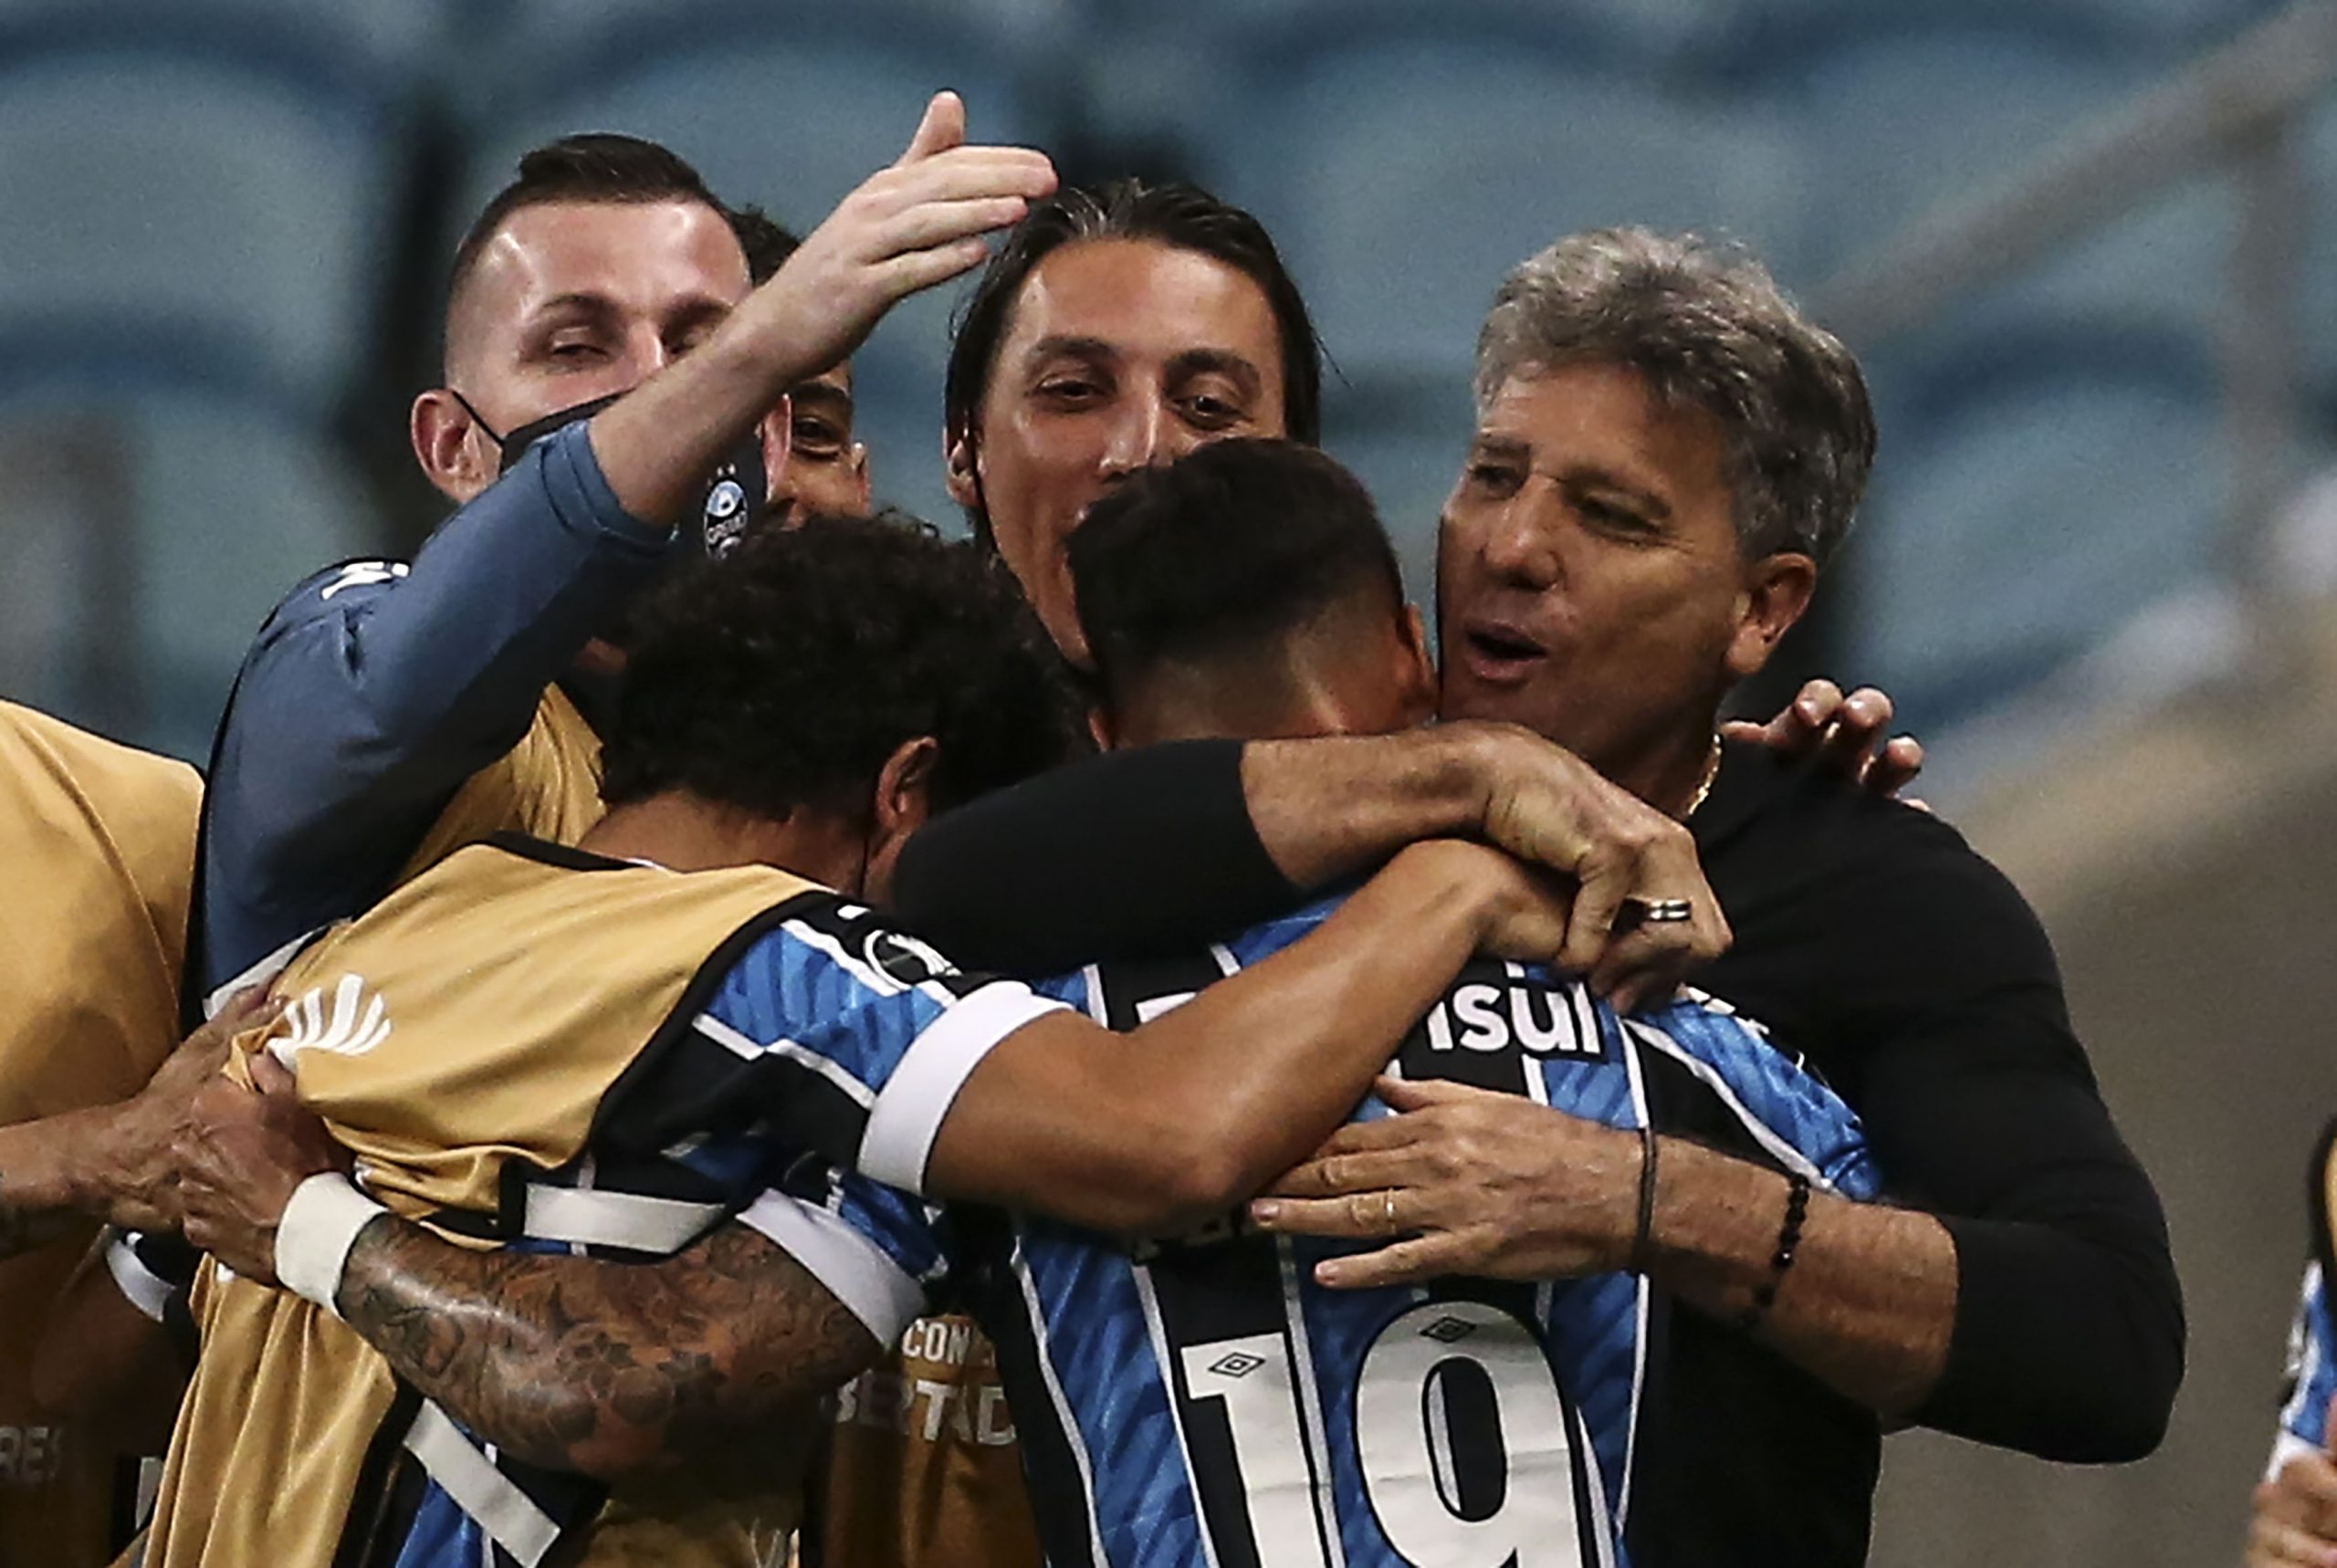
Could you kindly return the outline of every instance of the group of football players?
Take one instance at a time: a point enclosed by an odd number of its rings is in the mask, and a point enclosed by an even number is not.
[[[532,152],[463,239],[447,288],[442,383],[414,401],[413,454],[456,510],[412,560],[319,563],[260,628],[226,704],[207,775],[0,708],[8,921],[0,1291],[24,1330],[0,1367],[0,1551],[9,1562],[375,1565],[592,1563],[1763,1564],[1863,1562],[1881,1432],[1912,1422],[2061,1460],[2122,1461],[2156,1446],[2181,1375],[2185,1325],[2157,1197],[2102,1106],[2035,916],[1951,827],[1892,798],[1921,760],[1878,694],[1813,685],[1769,726],[1721,727],[1721,705],[1802,617],[1860,504],[1877,436],[1858,363],[1740,251],[1631,228],[1560,236],[1504,279],[1477,341],[1475,415],[1440,524],[1434,647],[1366,490],[1319,448],[1322,355],[1300,290],[1257,219],[1189,185],[1063,187],[1044,153],[969,142],[962,104],[939,94],[905,150],[800,240],[647,141],[581,134]],[[871,506],[872,456],[854,436],[850,355],[896,302],[969,276],[942,392],[941,450],[970,539]]]

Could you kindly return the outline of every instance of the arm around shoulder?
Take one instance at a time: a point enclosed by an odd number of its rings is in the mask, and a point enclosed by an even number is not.
[[[1493,850],[1440,841],[1409,849],[1307,936],[1121,1037],[1066,1010],[1039,1018],[999,1041],[969,1072],[935,1134],[921,1186],[934,1194],[1040,1212],[1093,1228],[1131,1234],[1172,1234],[1231,1209],[1314,1146],[1350,1113],[1410,1028],[1482,945],[1514,957],[1547,954],[1563,932],[1564,907],[1534,875]]]
[[[1914,1418],[1957,1435],[2069,1462],[2120,1462],[2146,1456],[2161,1440],[2183,1373],[2185,1323],[2162,1207],[2150,1178],[2119,1134],[2070,1022],[2051,947],[2036,915],[2005,877],[1946,830],[1926,823],[1900,878],[1878,878],[1867,893],[1880,984],[1862,983],[1874,1044],[1862,1048],[1857,1106],[1893,1195],[1936,1216],[1954,1241],[1959,1281],[1953,1335],[1944,1375]]]

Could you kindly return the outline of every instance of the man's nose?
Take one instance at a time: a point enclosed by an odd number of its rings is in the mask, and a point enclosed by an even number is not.
[[[1527,497],[1520,496],[1499,507],[1483,522],[1479,552],[1488,570],[1509,583],[1540,592],[1556,584],[1563,574],[1557,530]]]
[[[626,335],[624,358],[626,374],[635,385],[664,370],[677,357],[654,322],[644,321],[634,326]]]
[[[1145,397],[1128,399],[1115,423],[1105,453],[1103,468],[1107,477],[1125,477],[1143,469],[1173,462],[1183,451],[1175,443],[1172,414],[1164,399]]]

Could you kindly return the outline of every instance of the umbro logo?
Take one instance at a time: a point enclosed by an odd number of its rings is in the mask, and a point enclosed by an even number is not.
[[[1235,1352],[1228,1354],[1209,1367],[1210,1372],[1216,1375],[1239,1379],[1263,1367],[1266,1364],[1263,1358],[1246,1353]]]
[[[377,992],[369,995],[363,977],[351,974],[341,977],[328,1004],[323,988],[313,988],[288,1006],[284,1017],[290,1032],[270,1042],[269,1049],[287,1068],[294,1068],[298,1053],[310,1049],[351,1057],[377,1050],[393,1032],[383,997]]]
[[[1476,1330],[1477,1324],[1454,1316],[1443,1315],[1422,1326],[1419,1331],[1420,1334],[1444,1343],[1453,1343],[1472,1334]]]

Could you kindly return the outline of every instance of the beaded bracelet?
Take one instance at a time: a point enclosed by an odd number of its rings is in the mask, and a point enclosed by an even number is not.
[[[1770,1274],[1754,1290],[1752,1302],[1738,1317],[1738,1327],[1748,1334],[1758,1328],[1773,1306],[1784,1276],[1793,1264],[1807,1216],[1811,1186],[1808,1177],[1797,1173],[1788,1176],[1789,1187],[1786,1210],[1775,1253],[1770,1260]]]

